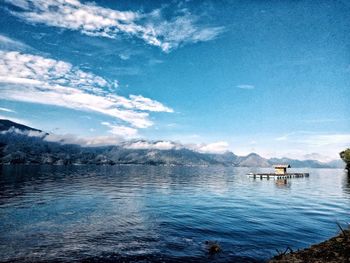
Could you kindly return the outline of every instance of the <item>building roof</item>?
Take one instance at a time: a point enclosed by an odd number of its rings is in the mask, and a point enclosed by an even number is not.
[[[278,164],[273,166],[275,167],[273,168],[290,168],[292,167],[288,164]]]

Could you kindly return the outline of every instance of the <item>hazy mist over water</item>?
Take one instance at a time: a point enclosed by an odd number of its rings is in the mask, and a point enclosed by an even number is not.
[[[0,170],[0,261],[67,261],[114,261],[118,260],[131,261],[198,261],[219,262],[236,261],[251,262],[267,260],[276,253],[276,249],[283,250],[288,246],[294,249],[302,248],[331,237],[338,232],[336,222],[343,224],[349,222],[350,202],[350,179],[341,169],[299,169],[310,173],[310,177],[292,179],[285,185],[276,184],[274,180],[249,179],[246,174],[260,169],[224,167],[219,166],[207,167],[116,166],[3,166]],[[208,255],[205,243],[208,240],[218,242],[223,249],[218,255]]]

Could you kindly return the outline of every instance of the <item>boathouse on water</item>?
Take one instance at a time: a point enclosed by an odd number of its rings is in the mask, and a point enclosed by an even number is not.
[[[278,179],[283,179],[299,177],[309,177],[309,173],[298,173],[294,172],[290,173],[287,172],[287,168],[288,168],[292,167],[288,164],[279,164],[273,166],[275,170],[275,172],[273,173],[249,173],[248,175],[249,177],[253,177],[254,179],[258,178],[262,179],[264,178],[271,179],[269,178]]]
[[[287,174],[287,168],[291,168],[292,167],[288,164],[277,164],[279,165],[274,165],[275,173],[275,174],[282,175]]]

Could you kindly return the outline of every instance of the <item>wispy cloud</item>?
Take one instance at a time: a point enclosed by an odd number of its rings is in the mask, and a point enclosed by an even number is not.
[[[299,139],[299,142],[301,142],[314,146],[320,146],[318,147],[324,146],[339,145],[350,146],[350,134],[338,134],[334,133],[336,134],[317,134],[303,138]]]
[[[275,140],[278,141],[286,141],[288,139],[288,135],[281,135],[283,136],[276,137]]]
[[[303,122],[310,123],[331,123],[336,122],[349,121],[350,119],[348,118],[325,118],[321,119],[310,119],[302,120]]]
[[[200,145],[196,146],[196,150],[203,153],[214,153],[218,154],[219,153],[223,153],[229,150],[229,145],[227,142],[223,141],[218,141],[220,142],[209,143],[211,144]]]
[[[102,7],[91,3],[82,3],[77,0],[4,0],[9,4],[13,5],[21,9],[21,11],[11,11],[12,14],[30,23],[38,23],[78,31],[85,35],[112,38],[117,38],[118,35],[122,34],[139,38],[151,45],[160,47],[165,52],[187,43],[194,43],[202,41],[208,41],[213,39],[223,32],[223,27],[209,27],[200,25],[200,17],[193,15],[185,9],[181,10],[180,14],[174,16],[170,19],[164,19],[161,9],[157,9],[150,13],[143,13],[139,11],[120,11]]]
[[[235,86],[240,89],[244,89],[249,90],[255,89],[255,86],[254,85],[243,84]]]
[[[174,112],[171,108],[165,106],[159,102],[144,97],[140,95],[130,95],[129,98],[117,95],[115,91],[116,85],[114,81],[108,81],[103,78],[88,72],[83,71],[69,63],[31,54],[25,54],[12,51],[13,52],[0,51],[0,83],[3,83],[0,93],[2,99],[53,105],[79,110],[96,112],[116,118],[128,123],[137,128],[145,128],[150,126],[154,123],[149,119],[149,112]]]
[[[102,125],[106,126],[110,129],[109,132],[114,135],[119,136],[126,139],[134,138],[138,136],[138,131],[137,129],[121,125],[114,125],[108,122],[101,122]]]
[[[0,49],[3,50],[28,50],[32,49],[32,48],[25,44],[20,41],[12,39],[4,35],[1,35],[0,33]]]
[[[344,149],[350,146],[350,133],[324,133],[318,132],[300,131],[296,131],[275,138],[276,143],[270,142],[273,146],[273,147],[278,148],[280,153],[287,151],[289,156],[293,156],[297,158],[304,159],[306,153],[317,153],[330,158],[328,159],[334,159],[339,158],[339,152]],[[326,160],[326,158],[316,158],[319,160]],[[269,148],[266,145],[265,148]]]
[[[15,133],[32,137],[39,137],[46,141],[51,142],[56,142],[62,144],[75,144],[83,146],[92,147],[98,146],[117,145],[123,141],[122,137],[111,135],[113,136],[105,136],[83,137],[79,137],[73,134],[56,134],[52,133],[48,134],[45,132],[36,131],[28,130],[21,130],[13,127],[8,130],[0,133]]]
[[[123,147],[129,149],[152,149],[161,150],[182,149],[186,148],[197,152],[204,153],[212,153],[216,154],[221,153],[225,153],[228,149],[229,146],[227,142],[221,141],[208,144],[183,144],[176,142],[165,140],[157,141],[153,141],[139,140],[141,141],[128,142],[124,143]]]
[[[15,111],[7,108],[0,107],[0,111],[8,112],[11,113],[15,113]]]
[[[304,131],[298,131],[296,132],[292,132],[275,138],[275,140],[280,141],[288,141],[298,143],[302,143],[313,146],[322,146],[336,144],[344,144],[342,145],[349,144],[350,146],[350,134],[344,133],[320,133]]]
[[[137,141],[129,143],[125,143],[123,146],[124,148],[129,149],[144,149],[163,150],[168,150],[182,148],[183,146],[170,141],[156,141],[154,142],[142,140],[143,141]]]

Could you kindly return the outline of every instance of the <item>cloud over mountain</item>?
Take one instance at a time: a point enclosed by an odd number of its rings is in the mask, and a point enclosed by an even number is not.
[[[164,165],[208,165],[212,164],[219,165],[239,166],[250,167],[270,167],[274,164],[284,163],[288,163],[295,167],[316,167],[320,168],[325,167],[329,168],[340,167],[344,165],[341,160],[333,162],[325,163],[314,160],[305,160],[303,161],[286,158],[276,158],[266,159],[257,154],[253,153],[246,156],[238,156],[228,151],[224,153],[212,152],[226,145],[222,142],[207,145],[187,146],[180,143],[169,141],[152,141],[144,140],[118,141],[118,137],[109,137],[80,138],[73,135],[58,135],[46,133],[40,130],[6,120],[0,120],[0,163],[13,164],[11,163],[73,164],[141,164]],[[204,146],[208,152],[203,152]]]

